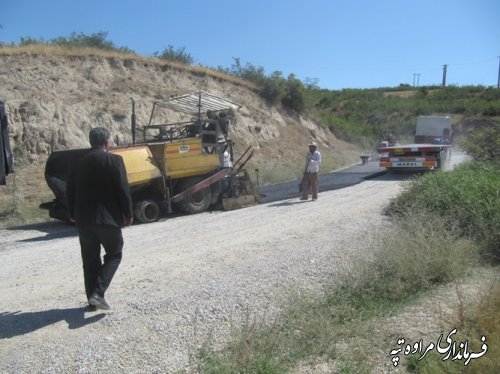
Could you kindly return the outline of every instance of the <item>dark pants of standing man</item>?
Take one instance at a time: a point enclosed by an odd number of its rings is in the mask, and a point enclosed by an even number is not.
[[[312,200],[316,200],[318,196],[318,173],[311,173],[305,172],[303,178],[303,194],[302,198],[306,200],[308,199],[309,189],[310,187],[312,191]]]
[[[85,286],[87,297],[88,299],[94,291],[99,295],[104,297],[105,292],[109,286],[114,275],[121,261],[122,257],[123,240],[121,228],[105,225],[83,225],[78,227],[83,265]],[[101,243],[105,251],[104,262],[101,261]]]

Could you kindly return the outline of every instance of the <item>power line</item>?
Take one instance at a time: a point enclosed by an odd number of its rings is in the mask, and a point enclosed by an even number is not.
[[[292,64],[267,61],[249,61],[250,64],[256,66],[273,66],[277,69],[305,69],[328,70],[364,72],[383,72],[416,70],[419,71],[435,71],[443,69],[437,66],[431,67],[402,67],[400,66],[375,68],[367,66],[357,66],[327,65]],[[485,63],[490,63],[494,60],[491,58],[476,61],[468,62],[448,63],[447,66],[454,67],[487,64]],[[243,59],[240,59],[243,65]]]
[[[478,65],[483,64],[490,63],[494,60],[491,58],[490,59],[486,59],[472,62],[452,63],[447,65],[456,66],[463,66],[474,65]]]

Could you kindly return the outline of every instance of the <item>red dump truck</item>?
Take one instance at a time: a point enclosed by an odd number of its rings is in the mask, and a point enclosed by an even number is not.
[[[380,155],[379,165],[390,170],[406,170],[410,171],[429,170],[441,170],[451,155],[452,131],[452,125],[451,118],[447,116],[418,116],[414,139],[414,143],[401,145],[397,144],[381,144],[377,149]]]

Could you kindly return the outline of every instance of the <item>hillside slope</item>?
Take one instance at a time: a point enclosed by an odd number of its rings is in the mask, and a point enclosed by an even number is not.
[[[11,141],[16,159],[15,175],[9,178],[9,186],[0,190],[0,219],[17,215],[16,223],[33,221],[28,217],[36,213],[39,201],[51,197],[43,179],[44,162],[50,153],[55,150],[88,147],[87,134],[91,127],[102,126],[111,129],[115,142],[126,144],[131,142],[130,130],[131,98],[136,101],[137,122],[139,126],[147,124],[153,101],[188,92],[203,90],[229,99],[243,106],[236,114],[236,122],[230,134],[236,144],[235,151],[236,157],[250,145],[255,149],[255,156],[248,167],[251,171],[259,167],[261,182],[289,179],[299,175],[307,142],[312,138],[319,142],[324,159],[324,172],[357,160],[360,151],[354,146],[338,140],[331,132],[306,119],[278,107],[268,105],[255,91],[243,85],[198,71],[183,70],[165,64],[156,59],[107,57],[98,55],[76,56],[61,56],[54,54],[0,54],[0,100],[5,100],[10,122]]]

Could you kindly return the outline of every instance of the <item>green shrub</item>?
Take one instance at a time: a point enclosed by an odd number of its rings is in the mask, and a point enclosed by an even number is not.
[[[157,55],[160,59],[172,62],[176,62],[188,65],[190,65],[194,62],[194,58],[187,52],[186,52],[184,47],[180,47],[176,49],[170,44],[168,47],[163,50],[161,54]]]
[[[467,139],[461,143],[462,148],[474,159],[478,161],[481,161],[495,165],[496,167],[500,169],[500,123],[494,123],[489,126],[471,131],[468,135]]]
[[[302,81],[296,78],[294,74],[290,74],[287,79],[284,79],[280,71],[275,71],[270,76],[266,75],[263,67],[258,67],[249,63],[243,66],[239,58],[233,58],[234,62],[228,70],[221,67],[217,69],[223,72],[249,81],[257,85],[260,89],[260,95],[273,105],[280,102],[286,107],[293,110],[298,113],[302,113],[305,109],[306,105],[305,96],[306,89]]]
[[[74,49],[83,48],[92,48],[110,51],[115,51],[136,54],[127,47],[116,47],[113,42],[107,39],[108,32],[100,31],[89,35],[80,32],[80,33],[72,32],[69,37],[60,37],[54,38],[48,41],[44,41],[43,39],[35,39],[30,37],[22,38],[21,36],[19,46],[26,46],[36,44],[48,45]]]
[[[261,92],[261,96],[265,99],[271,104],[274,105],[280,102],[284,95],[285,91],[284,87],[284,83],[280,72],[275,72],[270,78],[265,80],[262,87]]]
[[[304,99],[305,92],[305,88],[302,82],[298,79],[291,73],[285,83],[285,93],[282,99],[282,104],[292,109],[298,113],[302,113],[305,108],[305,97]]]
[[[500,259],[500,174],[498,170],[488,165],[476,162],[471,162],[450,172],[442,173],[427,174],[404,185],[404,190],[389,206],[386,211],[397,220],[405,216],[406,212],[418,210],[439,216],[449,225],[458,227],[464,236],[477,241],[482,249],[484,255]]]
[[[365,320],[374,316],[387,314],[397,306],[410,300],[416,295],[427,290],[436,285],[443,284],[453,281],[466,274],[477,261],[477,247],[469,240],[460,237],[457,229],[448,225],[441,217],[420,211],[412,211],[402,216],[377,244],[371,257],[360,259],[357,268],[345,278],[340,287],[335,290],[326,301],[337,324],[352,320]]]

